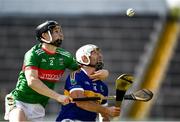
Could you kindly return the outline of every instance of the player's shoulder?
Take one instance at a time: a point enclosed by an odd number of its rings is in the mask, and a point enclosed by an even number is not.
[[[81,70],[79,69],[74,71],[73,70],[70,74],[70,77],[74,79],[76,78],[74,77],[81,75]]]
[[[57,48],[56,53],[64,56],[68,58],[71,58],[72,56],[72,54],[68,51],[62,48]]]
[[[31,49],[28,50],[26,54],[33,54],[40,55],[44,53],[44,51],[42,49],[42,44],[41,43],[39,44],[34,45]]]
[[[73,71],[70,73],[68,77],[69,77],[69,80],[76,80],[80,78],[81,76],[81,71],[80,70],[76,70],[74,71]]]

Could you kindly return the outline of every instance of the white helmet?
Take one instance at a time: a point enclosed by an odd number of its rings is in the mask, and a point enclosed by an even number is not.
[[[89,55],[90,56],[91,56],[91,52],[99,47],[95,46],[97,45],[90,44],[86,44],[88,45],[85,45],[79,48],[76,52],[76,58],[77,62],[81,63],[79,64],[89,65],[90,63]],[[88,62],[84,62],[82,59],[82,56],[86,56],[86,57],[88,60]]]

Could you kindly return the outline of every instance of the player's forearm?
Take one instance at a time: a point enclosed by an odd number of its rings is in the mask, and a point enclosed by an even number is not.
[[[103,80],[102,81],[106,79],[108,79],[106,78],[110,75],[109,74],[108,70],[102,69],[103,70],[99,70],[95,72],[93,72],[95,73],[88,76],[92,79],[93,79],[93,81],[99,80]]]
[[[81,108],[85,110],[98,113],[107,114],[109,113],[109,110],[107,108],[100,105],[94,102],[90,101],[85,101],[87,102],[76,102],[76,105]]]
[[[53,99],[55,99],[59,98],[60,95],[46,86],[38,77],[38,71],[36,70],[25,70],[25,74],[27,81],[28,86],[32,88],[32,89],[42,95],[49,97]]]

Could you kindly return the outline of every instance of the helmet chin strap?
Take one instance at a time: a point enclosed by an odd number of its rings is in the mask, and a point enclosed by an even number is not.
[[[49,44],[52,42],[52,37],[50,31],[49,30],[47,31],[50,38],[50,40],[49,41],[44,39],[45,38],[41,38],[42,41]]]
[[[50,38],[50,40],[49,41],[44,39],[45,38],[41,38],[42,41],[48,44],[55,45],[53,46],[59,47],[61,45],[62,41],[63,40],[59,40],[59,39],[54,42],[52,42],[52,36],[50,31],[49,30],[47,31]]]

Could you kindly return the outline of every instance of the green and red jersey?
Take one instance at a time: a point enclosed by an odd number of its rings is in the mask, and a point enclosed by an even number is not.
[[[59,80],[63,74],[66,68],[73,70],[79,69],[78,68],[78,64],[72,54],[65,50],[61,48],[57,48],[56,53],[51,53],[42,48],[42,44],[38,44],[33,47],[25,54],[23,67],[22,70],[19,75],[18,81],[16,87],[12,92],[12,96],[13,95],[15,99],[28,103],[39,103],[44,106],[47,104],[49,98],[45,96],[38,93],[32,89],[27,85],[27,79],[26,81],[24,70],[28,68],[33,69],[38,71],[38,75],[39,79],[51,89],[54,89],[55,83],[59,81]]]

